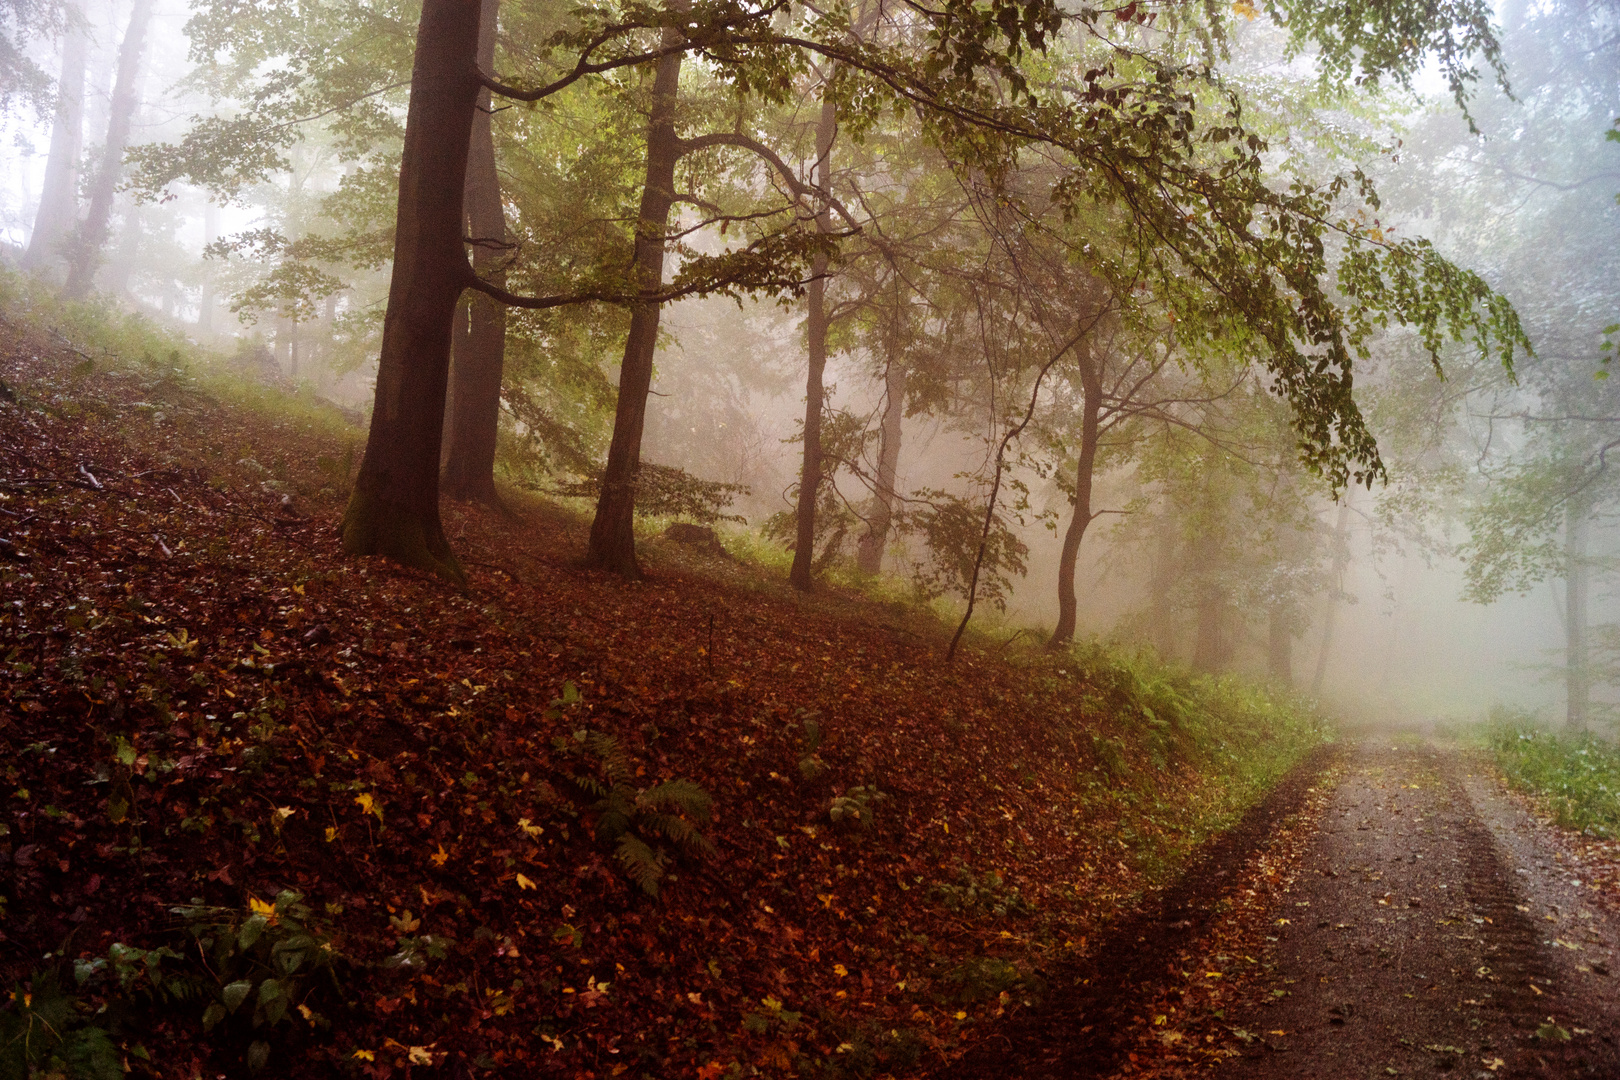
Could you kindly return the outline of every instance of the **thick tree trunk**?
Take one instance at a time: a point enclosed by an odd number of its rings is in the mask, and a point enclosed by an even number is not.
[[[1268,672],[1271,678],[1284,685],[1293,686],[1292,663],[1293,624],[1287,605],[1280,603],[1272,605],[1268,613]]]
[[[42,193],[28,247],[21,264],[24,270],[33,271],[61,262],[66,240],[72,234],[78,214],[78,192],[82,139],[87,43],[87,31],[77,10],[70,8],[67,13],[68,27],[64,35],[61,74],[59,78],[56,109]]]
[[[448,445],[443,474],[443,494],[454,499],[502,507],[494,485],[494,466],[499,420],[506,327],[506,306],[479,292],[469,293],[465,317],[459,311],[451,366],[447,426]],[[506,228],[493,142],[489,91],[480,94],[470,141],[465,188],[465,209],[474,272],[504,289]],[[492,74],[499,0],[482,0],[478,60],[481,70]]]
[[[825,295],[825,284],[828,262],[825,254],[817,254],[812,265],[812,280],[807,289],[806,323],[808,363],[807,388],[803,437],[803,456],[796,512],[796,534],[794,558],[788,580],[796,590],[809,591],[814,587],[815,557],[816,503],[824,477],[821,420],[824,402],[824,374],[827,355],[828,316]],[[824,96],[817,130],[815,182],[824,190],[830,189],[829,160],[837,125],[836,105],[830,96]],[[816,216],[818,232],[826,233],[831,230],[831,209],[823,205]]]
[[[1333,592],[1330,596],[1324,620],[1323,632],[1311,685],[1311,695],[1316,697],[1321,695],[1335,629],[1336,616],[1343,587],[1342,577],[1349,560],[1348,533],[1349,511],[1349,495],[1347,491],[1340,503],[1334,534],[1333,567]]]
[[[590,535],[586,564],[634,579],[641,577],[635,551],[634,524],[635,487],[661,309],[657,300],[644,300],[634,305],[620,373],[614,428],[597,508]],[[642,296],[654,295],[662,289],[666,237],[674,193],[674,169],[681,150],[674,123],[683,54],[674,52],[657,62],[648,129],[646,169],[635,243],[635,262]],[[665,43],[679,43],[679,32],[666,28]]]
[[[1062,545],[1058,574],[1059,620],[1047,647],[1051,651],[1072,643],[1077,623],[1077,602],[1075,583],[1078,553],[1086,530],[1094,516],[1091,501],[1096,455],[1099,440],[1102,387],[1101,361],[1092,348],[1089,332],[1075,345],[1083,396],[1080,452],[1077,465],[1075,506]]]
[[[468,0],[425,0],[419,25],[400,176],[394,256],[372,418],[366,449],[343,524],[343,546],[350,554],[380,554],[463,583],[465,576],[444,535],[439,512],[439,465],[453,314],[469,274],[463,239],[463,191],[469,142],[480,86],[476,68],[479,24]]]
[[[144,43],[154,0],[135,0],[126,32],[120,47],[117,70],[111,100],[107,135],[92,190],[87,215],[77,234],[69,244],[69,270],[63,293],[68,299],[80,299],[89,294],[109,228],[112,211],[135,110],[138,104],[137,84]]]
[[[891,358],[885,372],[885,406],[881,429],[876,489],[873,506],[867,529],[859,541],[857,552],[857,565],[862,572],[872,574],[880,573],[890,530],[896,493],[895,486],[903,431],[904,403],[907,384],[907,371],[903,364]]]
[[[1589,685],[1588,610],[1590,568],[1587,555],[1589,518],[1584,505],[1572,499],[1566,508],[1565,549],[1566,569],[1566,726],[1571,733],[1583,733],[1587,730],[1590,693]]]

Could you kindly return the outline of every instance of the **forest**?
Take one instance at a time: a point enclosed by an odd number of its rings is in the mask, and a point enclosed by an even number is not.
[[[0,1079],[148,1076],[987,1077],[1392,1075],[1466,1067],[1471,1075],[1610,1076],[1620,1065],[1620,771],[1619,480],[1620,5],[1613,0],[1106,0],[190,0],[0,0],[0,1058]]]

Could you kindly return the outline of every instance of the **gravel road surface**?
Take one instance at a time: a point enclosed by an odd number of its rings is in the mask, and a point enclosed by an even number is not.
[[[1226,1063],[1225,1074],[1259,1078],[1350,1078],[1431,1075],[1620,1078],[1619,928],[1605,910],[1592,903],[1591,887],[1548,829],[1534,820],[1471,760],[1445,745],[1372,737],[1354,749],[1270,935],[1276,938],[1268,1005],[1236,1018],[1253,1039],[1242,1059]]]

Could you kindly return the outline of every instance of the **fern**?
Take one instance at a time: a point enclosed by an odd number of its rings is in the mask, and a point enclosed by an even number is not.
[[[639,790],[633,785],[637,764],[613,735],[581,729],[571,739],[559,738],[554,743],[561,750],[594,758],[598,774],[571,777],[578,788],[594,799],[589,809],[597,814],[596,839],[616,845],[615,857],[632,881],[649,896],[656,896],[671,856],[655,845],[658,840],[668,841],[682,854],[698,858],[712,853],[715,847],[688,819],[709,820],[713,799],[699,784],[680,777]]]
[[[647,895],[657,897],[659,890],[658,883],[664,874],[664,858],[633,833],[626,832],[620,837],[616,853],[616,858],[629,876]]]

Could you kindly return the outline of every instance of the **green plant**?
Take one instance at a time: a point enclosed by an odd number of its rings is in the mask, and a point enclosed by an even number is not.
[[[203,905],[200,901],[172,910],[181,916],[207,962],[210,976],[203,985],[211,1001],[202,1014],[204,1031],[211,1031],[235,1015],[256,1035],[247,1050],[247,1065],[255,1072],[264,1067],[271,1049],[263,1035],[296,1013],[314,1026],[325,1027],[330,1023],[308,1004],[319,977],[323,975],[337,988],[334,966],[337,956],[329,940],[312,927],[310,909],[303,904],[301,894],[284,889],[271,904],[250,898],[248,910]]]
[[[91,1008],[63,986],[55,969],[35,973],[26,986],[14,986],[4,1008],[0,1008],[0,1080],[30,1080],[35,1077],[69,1077],[73,1080],[122,1080],[122,1057],[107,1028],[91,1021],[93,1014]]]
[[[1620,836],[1620,751],[1600,738],[1588,735],[1556,735],[1540,724],[1532,714],[1500,707],[1492,710],[1486,740],[1496,762],[1513,785],[1541,797],[1559,825],[1605,838]]]
[[[829,817],[834,824],[853,824],[864,830],[870,827],[875,818],[877,804],[888,799],[888,795],[882,792],[874,784],[850,787],[844,793],[833,798],[829,807]]]
[[[993,957],[970,957],[946,974],[944,981],[952,987],[951,999],[957,1004],[970,1004],[997,998],[1004,994],[1018,997],[1026,1004],[1031,1004],[1040,994],[1043,988],[1038,980],[1025,974],[1016,964]]]
[[[1011,915],[1027,915],[1034,912],[1034,906],[1022,897],[1017,887],[1006,884],[997,872],[992,871],[982,876],[975,875],[970,867],[963,865],[958,868],[955,883],[936,883],[930,886],[928,896],[953,912],[986,912],[996,917]]]
[[[803,737],[802,754],[798,762],[798,768],[802,777],[807,781],[814,781],[826,773],[827,766],[817,753],[823,741],[823,735],[817,719],[819,713],[814,711],[802,712]]]
[[[713,852],[713,844],[694,827],[688,817],[705,822],[709,817],[713,799],[699,784],[679,777],[643,788],[635,787],[636,765],[613,735],[581,728],[570,738],[557,738],[558,749],[594,758],[596,775],[576,775],[570,779],[594,801],[589,808],[598,815],[594,832],[599,840],[615,845],[615,857],[632,880],[649,896],[656,896],[672,857],[657,841],[667,840],[680,852],[697,858]]]
[[[747,1012],[743,1017],[743,1028],[753,1034],[767,1034],[776,1029],[783,1031],[791,1031],[802,1023],[802,1012],[785,1009],[781,1000],[773,996],[767,996],[762,1000],[760,1009]]]

